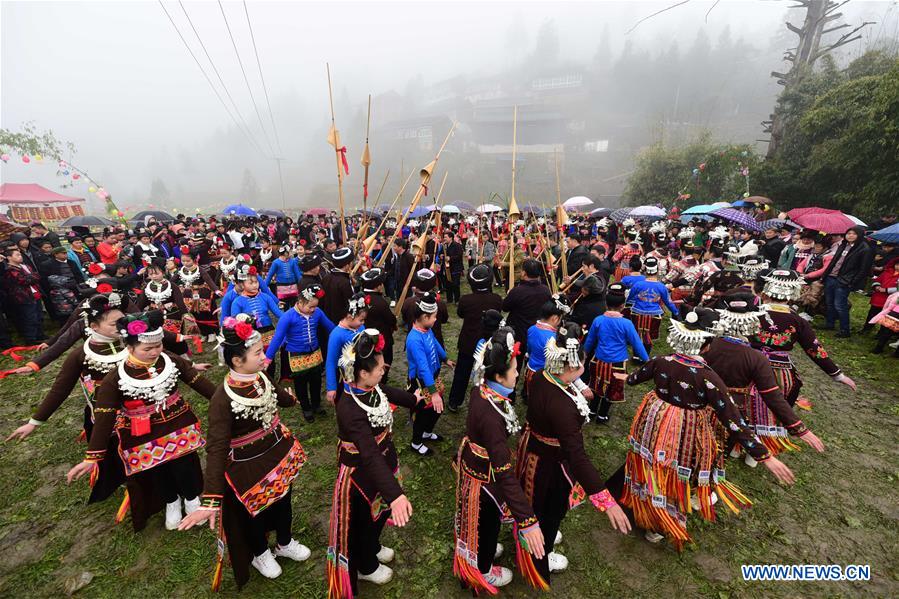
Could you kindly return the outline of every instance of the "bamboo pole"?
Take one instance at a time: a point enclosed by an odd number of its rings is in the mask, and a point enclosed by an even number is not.
[[[442,194],[448,174],[449,173],[445,171],[435,202],[436,210],[431,214],[438,214],[441,222],[442,222],[441,200]],[[434,270],[436,265],[436,250],[431,265],[431,270]],[[441,231],[441,225],[438,223],[438,232]],[[435,241],[439,243],[439,238]],[[429,224],[431,220],[429,216]]]
[[[424,233],[415,243],[420,245],[420,252],[415,256],[415,260],[413,266],[408,275],[395,309],[395,315],[398,319],[401,314],[403,304],[407,296],[413,276],[417,271],[417,267],[422,261],[424,254],[432,219],[429,217],[427,226]],[[411,251],[411,247],[408,251]]]
[[[371,218],[366,211],[364,220],[357,235],[354,245],[355,248],[358,252],[360,244],[362,244],[364,240],[372,219]],[[375,205],[377,206],[385,186],[390,174],[390,169],[388,169],[383,180],[375,201]]]
[[[564,244],[564,238],[565,238],[563,226],[568,223],[562,221],[567,219],[561,201],[559,166],[557,153],[554,149],[557,201],[556,214],[557,226],[559,233],[559,242],[561,253],[562,276],[563,280],[568,277],[567,254],[566,248]]]
[[[514,247],[516,243],[513,224],[512,220],[513,216],[513,208],[517,212],[517,205],[515,201],[515,184],[516,166],[517,144],[517,104],[513,111],[513,129],[512,162],[511,193],[508,219],[510,238],[509,271],[509,284],[508,289],[510,290],[514,287],[515,273],[514,259],[515,255]]]
[[[367,210],[368,187],[369,179],[369,171],[371,163],[371,159],[369,143],[371,116],[371,94],[368,95],[368,106],[365,144],[361,160],[364,170],[363,193],[363,210]]]
[[[326,63],[331,119],[331,129],[329,133],[329,142],[334,146],[338,181],[338,196],[342,243],[347,244],[344,204],[343,185],[343,174],[341,170],[341,152],[345,152],[345,148],[340,147],[339,133],[336,127],[332,87],[329,64]]]
[[[576,271],[572,275],[568,283],[563,283],[560,287],[559,291],[564,292],[568,290],[580,276],[583,271],[583,266]]]

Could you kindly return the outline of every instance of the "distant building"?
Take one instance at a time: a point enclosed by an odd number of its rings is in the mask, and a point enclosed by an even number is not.
[[[72,216],[81,216],[85,214],[85,199],[56,193],[38,184],[5,183],[0,186],[0,205],[7,206],[12,219],[23,223],[33,221],[51,222],[63,220]]]

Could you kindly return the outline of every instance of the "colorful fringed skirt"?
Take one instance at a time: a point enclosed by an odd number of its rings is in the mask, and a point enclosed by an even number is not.
[[[722,454],[726,432],[717,420],[711,406],[696,410],[684,409],[664,401],[653,391],[645,396],[635,415],[629,434],[630,449],[625,462],[625,481],[621,502],[632,509],[637,526],[646,530],[664,534],[680,551],[691,538],[687,531],[687,516],[697,510],[705,520],[716,521],[712,500],[712,491],[736,514],[740,507],[747,508],[752,504],[735,486],[725,480]]]
[[[624,385],[627,375],[625,362],[609,363],[594,358],[589,365],[589,385],[596,398],[605,397],[610,403],[619,403],[624,402]]]
[[[768,359],[775,375],[775,379],[783,394],[784,398],[791,406],[795,405],[798,398],[800,390],[803,384],[796,368],[791,359],[789,352],[773,350],[764,345],[761,349]]]
[[[798,446],[791,441],[788,429],[784,427],[767,406],[754,384],[744,388],[729,388],[730,395],[740,410],[750,429],[764,444],[772,456],[776,456],[784,451],[799,450]]]
[[[655,340],[659,339],[660,326],[662,318],[660,314],[656,315],[639,313],[632,310],[629,317],[647,348],[651,346]]]

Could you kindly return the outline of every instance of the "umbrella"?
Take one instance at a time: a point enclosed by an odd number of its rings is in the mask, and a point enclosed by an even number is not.
[[[870,235],[871,239],[885,243],[895,244],[899,244],[899,223],[897,223],[877,231]]]
[[[326,215],[330,212],[323,208],[312,208],[305,211],[305,214],[315,216],[322,216]]]
[[[647,206],[640,206],[633,209],[628,216],[636,219],[639,218],[663,218],[667,215],[664,209],[657,206],[645,205]]]
[[[419,206],[410,212],[408,216],[411,218],[416,218],[427,215],[429,213],[429,209],[427,207]]]
[[[681,223],[686,224],[693,220],[700,220],[707,221],[712,220],[713,217],[708,215],[702,214],[696,214],[692,215],[681,215],[680,219]]]
[[[262,215],[279,218],[282,218],[286,216],[284,212],[278,210],[272,209],[260,209],[258,212],[259,215]]]
[[[817,213],[822,214],[842,214],[841,211],[833,209],[827,209],[816,207],[805,207],[803,208],[799,208],[793,209],[787,212],[788,216],[795,221],[798,218],[807,214]]]
[[[855,224],[860,226],[867,227],[867,224],[860,219],[852,215],[846,215],[846,217],[853,221]]]
[[[469,212],[475,211],[475,207],[471,204],[467,202],[463,201],[458,201],[455,205],[461,210]]]
[[[381,204],[374,208],[375,212],[376,211],[383,214],[390,210],[391,206],[390,204]]]
[[[85,215],[83,216],[73,216],[65,220],[59,224],[59,227],[72,227],[79,226],[83,227],[100,226],[109,226],[114,224],[111,220],[91,215]],[[144,224],[142,218],[139,223]]]
[[[235,204],[227,206],[223,209],[222,214],[226,215],[249,216],[256,216],[257,212],[251,208],[247,206],[240,204]]]
[[[717,209],[717,208],[711,205],[705,204],[700,204],[687,209],[682,212],[682,216],[687,215],[694,215],[707,214]]]
[[[728,207],[732,207],[732,204],[728,202],[724,201],[718,201],[720,202],[715,202],[710,205],[717,208]]]
[[[745,198],[745,202],[749,203],[760,204],[773,204],[772,200],[766,197],[762,196],[752,196]]]
[[[850,228],[856,226],[855,222],[841,212],[828,210],[815,212],[808,211],[796,217],[792,212],[789,215],[795,222],[804,227],[810,229],[820,231],[827,234],[843,234]]]
[[[614,209],[606,207],[602,207],[593,210],[589,213],[591,217],[601,218],[609,216],[614,210]]]
[[[584,196],[576,196],[571,198],[570,198],[563,203],[563,207],[567,209],[593,205],[593,201],[588,198]]]
[[[711,212],[709,215],[729,221],[745,229],[753,231],[760,232],[759,224],[749,215],[733,208],[720,208]]]
[[[501,207],[493,204],[483,204],[477,207],[475,211],[482,213],[492,213],[499,212],[505,210]]]
[[[174,222],[175,217],[163,211],[155,210],[148,210],[139,212],[133,216],[131,220],[145,222],[148,217],[153,217],[158,222]]]
[[[634,209],[633,207],[627,207],[621,208],[615,210],[610,213],[609,218],[615,222],[620,224],[625,220]]]
[[[458,207],[454,205],[448,204],[443,207],[442,212],[444,213],[453,214],[457,214],[461,213],[461,211]]]
[[[795,229],[801,228],[802,226],[789,219],[781,219],[775,218],[759,222],[758,225],[763,231],[769,228],[783,228],[783,227]]]

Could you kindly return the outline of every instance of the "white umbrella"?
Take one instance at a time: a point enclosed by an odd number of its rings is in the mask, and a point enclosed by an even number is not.
[[[593,201],[588,198],[584,196],[576,196],[571,198],[570,198],[563,203],[563,208],[573,208],[593,205]]]
[[[644,205],[633,209],[628,216],[635,218],[645,217],[662,218],[666,216],[665,210],[656,206]]]
[[[732,204],[728,202],[724,201],[718,201],[720,202],[715,202],[710,205],[716,207],[732,207]]]
[[[457,206],[453,205],[445,205],[442,210],[443,213],[453,214],[457,214],[462,212],[461,211]]]
[[[860,219],[854,216],[848,214],[844,215],[849,219],[855,223],[860,226],[867,227],[866,223],[864,222]]]
[[[501,207],[493,204],[482,204],[476,208],[477,212],[484,213],[492,213],[499,212],[505,210]]]

